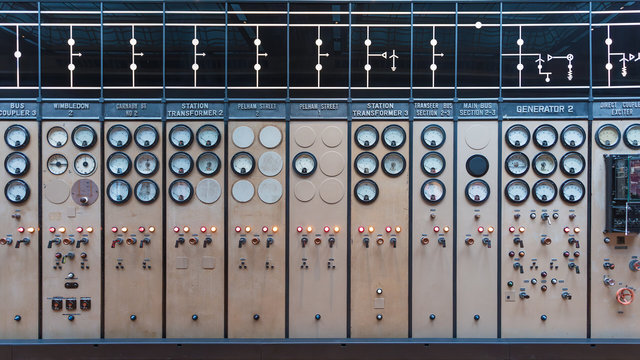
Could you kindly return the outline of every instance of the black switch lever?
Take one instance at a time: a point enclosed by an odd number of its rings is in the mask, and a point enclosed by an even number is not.
[[[569,292],[565,291],[561,295],[564,300],[570,300],[572,299],[572,295]]]
[[[115,246],[116,244],[121,245],[123,241],[123,239],[119,237],[119,238],[114,239],[112,242],[111,248],[115,248]]]
[[[369,248],[369,243],[370,241],[368,237],[364,237],[366,238],[363,238],[363,243],[364,243],[366,248]]]
[[[330,237],[328,240],[330,248],[332,248],[334,246],[335,242],[336,241],[334,237]]]
[[[444,237],[440,237],[439,239],[438,237],[438,242],[444,249],[446,246],[446,241]]]
[[[239,248],[243,248],[241,247],[246,244],[246,238],[242,237],[239,240]]]
[[[303,248],[307,246],[306,245],[308,242],[308,238],[306,237],[302,237],[301,239],[301,243]]]
[[[87,237],[84,237],[80,239],[76,242],[76,248],[79,248],[82,243],[88,244],[89,240]]]
[[[203,248],[206,248],[208,244],[211,244],[212,242],[212,238],[210,237],[206,237],[204,240],[203,244]]]
[[[55,243],[57,245],[59,245],[61,243],[61,239],[58,237],[51,239],[48,243],[47,248],[52,248],[52,244]]]
[[[179,237],[176,241],[175,244],[175,248],[178,248],[180,244],[184,244],[185,240],[183,237]]]
[[[527,293],[523,291],[524,292],[520,292],[519,297],[522,299],[529,299],[530,297]]]
[[[140,242],[140,248],[143,248],[145,243],[149,244],[150,242],[150,238],[148,237],[144,237]]]
[[[483,246],[484,245],[488,247],[486,248],[491,248],[491,242],[489,238],[486,237],[482,239]]]
[[[266,247],[269,248],[272,244],[273,246],[274,241],[275,240],[271,237],[268,237],[266,243]]]
[[[575,244],[576,249],[577,248],[580,248],[580,244],[578,240],[577,241],[574,237],[570,237],[568,240],[568,242],[571,246],[571,244]]]
[[[391,243],[394,248],[396,248],[397,244],[397,239],[394,237],[393,236],[390,240]]]
[[[523,274],[523,268],[521,264],[519,262],[515,262],[513,265],[513,267],[515,270],[519,270],[521,274],[522,272]]]
[[[22,243],[29,244],[30,242],[30,238],[24,238],[20,240],[18,240],[17,239],[16,244],[15,248],[19,248],[20,246],[21,241]]]
[[[514,237],[513,241],[514,243],[514,244],[518,245],[519,243],[520,248],[523,248],[523,240],[519,237]]]

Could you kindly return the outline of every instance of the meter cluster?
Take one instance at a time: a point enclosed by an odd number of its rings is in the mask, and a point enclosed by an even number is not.
[[[30,166],[30,161],[26,154],[21,151],[29,144],[30,136],[28,131],[24,126],[15,124],[10,126],[6,129],[4,137],[6,145],[12,150],[5,158],[5,170],[13,179],[9,180],[5,186],[5,196],[8,201],[17,204],[26,201],[29,197],[30,193],[30,189],[27,183],[21,178],[25,176],[29,170]]]

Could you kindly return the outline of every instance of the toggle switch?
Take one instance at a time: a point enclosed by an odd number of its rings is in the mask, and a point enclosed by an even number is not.
[[[368,237],[364,237],[366,238],[363,238],[363,242],[366,248],[369,248],[369,244],[370,240]]]
[[[334,245],[336,240],[334,237],[330,237],[328,240],[329,244],[329,246],[331,249]]]
[[[48,242],[47,248],[52,248],[52,244],[60,245],[61,241],[62,241],[61,238],[57,237],[56,237],[52,239]]]
[[[395,248],[397,247],[397,239],[394,237],[393,236],[390,240],[391,245]]]
[[[614,286],[616,284],[615,280],[614,280],[610,278],[605,277],[603,280],[604,284],[607,286]]]
[[[22,239],[17,241],[16,244],[15,248],[19,248],[21,243],[25,243],[23,244],[28,245],[30,242],[30,238],[24,238]]]
[[[519,293],[520,300],[521,299],[528,299],[531,297],[525,292],[523,291]]]
[[[117,245],[121,245],[123,243],[123,239],[120,237],[117,238],[112,241],[112,243],[111,248],[115,248],[116,243]]]
[[[11,245],[13,241],[11,238],[0,238],[0,245]]]
[[[266,244],[266,248],[268,248],[272,245],[274,244],[274,240],[273,237],[267,237]]]
[[[491,248],[491,242],[489,238],[486,237],[482,239],[482,244],[488,248]]]
[[[212,243],[212,238],[210,237],[206,237],[203,242],[203,248],[204,248],[208,247],[206,246]],[[269,244],[267,242],[267,248]]]
[[[520,246],[520,248],[523,248],[523,240],[519,237],[514,237],[513,241],[514,243],[515,244]]]
[[[306,246],[308,242],[308,238],[306,237],[302,237],[301,239],[301,243],[303,248],[306,247]]]
[[[141,240],[140,244],[140,248],[143,248],[144,246],[144,244],[148,244],[150,243],[150,239],[149,237],[145,237]]]
[[[522,272],[523,274],[523,267],[519,262],[515,262],[513,265],[514,270],[519,270],[521,274]]]
[[[572,299],[572,295],[569,292],[565,291],[561,294],[562,299],[566,300],[570,300]]]
[[[607,269],[611,270],[615,268],[615,265],[612,263],[608,262],[604,262],[603,265],[604,268]]]
[[[78,240],[76,244],[76,248],[79,248],[81,244],[88,244],[89,240],[88,237],[85,236]]]
[[[580,248],[580,244],[578,240],[577,241],[574,237],[570,237],[568,240],[568,243],[571,245],[575,244],[576,249],[577,248]]]
[[[178,248],[180,244],[184,244],[185,240],[183,237],[179,237],[178,239],[177,237],[175,244],[175,248]]]
[[[446,241],[444,237],[440,237],[439,239],[438,237],[438,242],[443,248],[446,247]]]
[[[238,247],[241,248],[242,248],[243,245],[246,245],[246,239],[245,237],[241,237],[239,240],[239,244]],[[177,248],[177,245],[176,246]]]

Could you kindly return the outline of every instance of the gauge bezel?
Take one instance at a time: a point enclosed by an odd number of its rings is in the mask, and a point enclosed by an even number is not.
[[[568,149],[578,149],[583,146],[586,141],[586,134],[583,128],[580,126],[576,124],[568,124],[562,131],[560,135],[561,142],[564,147]],[[572,127],[577,128],[582,135],[583,139],[583,140],[580,144],[573,146],[565,142],[564,138],[564,134]]]
[[[362,179],[355,184],[354,189],[354,196],[358,202],[365,204],[369,204],[373,202],[378,198],[379,194],[379,189],[376,182],[370,179]],[[369,200],[363,200],[358,197],[357,192],[358,187],[362,185],[364,183],[372,183],[376,191],[376,194],[374,198]]]
[[[4,166],[7,173],[14,177],[20,177],[24,175],[29,171],[30,167],[30,161],[28,157],[23,153],[18,151],[14,151],[16,152],[12,152],[5,157]],[[13,156],[14,155],[20,155],[25,159],[26,163],[25,168],[18,174],[13,173],[9,171],[8,166],[8,164],[9,158]]]
[[[96,159],[93,155],[89,153],[83,152],[84,153],[79,153],[74,159],[74,166],[73,166],[75,173],[79,176],[87,177],[93,175],[96,171],[98,167],[98,163]],[[93,170],[89,173],[85,174],[81,174],[77,169],[76,164],[76,162],[80,156],[83,156],[86,155],[93,159],[95,166]]]
[[[491,192],[489,184],[485,181],[481,179],[473,179],[466,185],[465,190],[465,197],[470,201],[475,204],[481,204],[487,201],[490,197]],[[487,190],[487,195],[485,199],[483,200],[476,201],[476,200],[470,198],[469,195],[468,191],[471,185],[476,182],[479,182],[485,185],[485,186]]]
[[[567,202],[573,204],[580,202],[585,197],[586,189],[584,185],[580,180],[576,179],[567,179],[567,180],[563,182],[560,188],[560,194],[562,199]],[[572,182],[577,182],[580,186],[582,189],[582,195],[579,199],[572,201],[566,198],[563,191],[564,187],[569,183],[574,183]]]
[[[68,169],[68,159],[63,154],[57,153],[53,153],[55,154],[50,155],[47,160],[47,169],[52,175],[57,176],[64,174]],[[49,166],[50,159],[55,156],[62,156],[67,162],[67,163],[64,170],[61,173],[57,174],[51,171],[51,170]]]
[[[362,149],[370,149],[376,146],[380,138],[380,135],[376,127],[370,124],[364,124],[360,126],[359,126],[354,133],[354,140],[357,146]],[[366,146],[362,144],[358,141],[358,133],[364,128],[370,128],[374,130],[376,137],[374,142],[368,146]]]
[[[545,177],[549,177],[553,175],[557,170],[558,166],[558,162],[556,158],[552,153],[547,151],[544,151],[539,153],[533,158],[532,162],[532,166],[533,170],[538,176]],[[548,155],[553,159],[553,163],[554,165],[553,169],[550,173],[546,174],[543,174],[539,172],[536,166],[536,160],[543,155]]]
[[[422,129],[421,136],[421,141],[424,146],[429,149],[434,150],[441,148],[444,144],[446,140],[446,133],[444,129],[439,125],[435,124],[430,124],[426,126]],[[424,136],[426,131],[431,128],[438,128],[442,135],[442,141],[441,143],[434,146],[425,143]]]
[[[15,149],[21,149],[25,147],[29,144],[30,140],[30,135],[28,130],[23,126],[19,124],[11,124],[5,131],[4,138],[5,142],[10,148]],[[10,131],[16,128],[21,129],[25,134],[25,139],[23,143],[21,145],[17,146],[13,145],[8,142],[8,136]]]
[[[83,124],[76,126],[73,130],[71,135],[72,139],[72,142],[76,148],[81,149],[89,149],[93,147],[96,143],[97,141],[97,133],[93,127],[89,125]],[[76,143],[76,138],[75,140],[76,133],[81,130],[79,129],[88,129],[92,132],[93,136],[92,142],[86,145],[83,145]]]
[[[444,171],[446,167],[446,161],[443,155],[440,153],[436,151],[430,151],[425,154],[422,158],[420,164],[420,166],[424,174],[428,176],[433,177],[441,175]],[[442,161],[443,166],[441,170],[435,173],[431,173],[426,170],[424,166],[424,162],[426,158],[431,155],[434,155],[439,156]]]
[[[193,131],[192,130],[188,125],[184,124],[177,124],[173,126],[169,132],[168,137],[170,142],[172,146],[178,149],[183,149],[187,148],[193,143],[194,135]],[[188,130],[189,134],[189,139],[187,143],[183,145],[181,145],[175,144],[172,140],[172,134],[179,128],[184,128]]]
[[[183,204],[189,201],[193,198],[194,190],[192,185],[188,180],[184,179],[176,179],[169,185],[168,190],[169,198],[170,198],[175,202],[179,204]],[[182,181],[186,183],[190,189],[190,193],[188,197],[182,201],[178,200],[177,200],[171,195],[171,191],[175,184]]]
[[[134,141],[138,147],[142,148],[143,149],[151,149],[156,146],[159,141],[159,135],[157,130],[154,125],[148,124],[143,124],[139,126],[138,126],[134,132]],[[143,144],[138,143],[137,135],[138,135],[140,131],[144,128],[148,128],[150,129],[154,132],[155,136],[155,141],[149,145],[147,147]]]
[[[186,152],[180,151],[175,153],[171,156],[169,160],[168,165],[170,172],[176,176],[187,176],[192,172],[194,167],[194,163],[193,159],[190,154]],[[180,155],[186,155],[187,159],[189,160],[190,166],[188,170],[183,173],[181,173],[175,172],[172,166],[172,163],[177,156],[179,156]]]
[[[559,137],[558,134],[557,130],[552,125],[548,124],[542,124],[535,129],[532,137],[537,147],[544,149],[551,149],[557,142]],[[553,132],[555,136],[555,139],[553,143],[549,144],[546,146],[544,146],[537,141],[537,133],[543,129],[544,128],[550,128]]]
[[[555,183],[550,179],[540,179],[535,183],[531,189],[531,192],[534,199],[540,203],[546,204],[552,202],[556,198],[558,193],[558,189]],[[548,200],[544,201],[540,199],[535,195],[535,191],[536,187],[540,186],[541,183],[545,183],[546,182],[551,183],[554,189],[554,196],[550,199],[546,199]]]
[[[385,174],[391,177],[397,177],[403,174],[406,169],[406,160],[403,155],[398,152],[390,152],[386,154],[385,154],[382,159],[379,166]],[[386,169],[384,165],[385,161],[391,156],[394,156],[392,155],[396,155],[400,157],[402,161],[402,167],[401,171],[395,174],[389,173]]]
[[[148,177],[152,176],[156,174],[160,165],[158,158],[152,152],[146,151],[138,154],[134,160],[134,164],[133,164],[137,174],[141,176]],[[141,173],[138,168],[137,165],[139,158],[146,154],[150,154],[155,160],[156,166],[154,170],[151,173],[147,174]]]
[[[601,125],[596,131],[595,134],[595,140],[599,147],[608,150],[612,149],[618,146],[622,137],[621,133],[619,129],[616,125],[609,123]],[[607,127],[611,127],[615,130],[618,135],[618,139],[614,144],[610,145],[606,145],[601,143],[599,136],[600,132]]]
[[[304,176],[303,177],[312,175],[316,170],[318,166],[317,160],[313,154],[309,152],[304,151],[295,155],[292,161],[292,165],[294,172],[300,176]],[[304,173],[299,172],[295,164],[298,158],[305,155],[309,156],[313,161],[314,165],[314,166],[312,170],[310,172]]]
[[[106,167],[110,174],[117,177],[124,176],[128,174],[130,172],[133,165],[131,160],[129,156],[126,153],[119,151],[112,153],[107,159]],[[110,163],[114,156],[116,156],[117,155],[124,155],[128,163],[128,168],[122,173],[118,174],[113,172],[110,166]]]
[[[518,204],[525,202],[529,197],[531,193],[531,189],[526,181],[522,179],[518,178],[519,179],[514,179],[508,182],[506,185],[504,190],[505,196],[510,202]],[[520,183],[524,184],[527,190],[527,193],[525,198],[520,200],[515,200],[511,198],[508,194],[508,190],[510,186],[511,186],[516,183]]]
[[[212,124],[206,124],[201,126],[200,126],[196,133],[196,138],[198,143],[202,148],[207,149],[213,149],[217,146],[218,146],[221,140],[222,135],[217,126],[216,126]],[[217,131],[218,135],[217,141],[213,144],[209,146],[206,145],[201,143],[199,139],[199,135],[204,129],[210,127],[211,127]]]
[[[117,149],[124,149],[129,146],[131,142],[132,136],[130,129],[126,126],[121,124],[116,124],[112,126],[111,126],[107,132],[107,141],[112,148]],[[112,143],[110,139],[111,135],[115,128],[122,129],[126,130],[127,136],[127,141],[123,144],[121,146],[115,145]]]
[[[401,148],[406,142],[407,134],[406,136],[406,131],[400,125],[396,124],[390,124],[384,128],[381,134],[382,142],[385,147],[389,149],[395,150]],[[402,132],[403,138],[401,143],[394,146],[387,144],[384,138],[385,133],[391,129],[398,129]]]
[[[135,186],[133,190],[135,198],[142,203],[147,204],[153,203],[159,197],[160,191],[160,190],[156,182],[150,179],[141,179]],[[154,197],[150,200],[148,201],[144,201],[139,198],[137,193],[137,189],[140,185],[140,184],[144,182],[149,182],[153,184],[154,185],[156,189],[156,193]]]
[[[221,167],[222,167],[222,163],[218,155],[213,152],[209,151],[208,151],[201,153],[196,160],[195,166],[199,173],[204,176],[211,177],[209,176],[214,176],[219,172]],[[209,174],[204,172],[199,168],[198,164],[200,160],[204,155],[209,155],[207,154],[211,154],[217,159],[218,163],[218,166],[216,170]]]
[[[511,126],[510,126],[505,133],[505,140],[508,146],[514,149],[521,149],[527,146],[531,140],[531,133],[527,126],[523,124],[515,124]],[[524,129],[527,135],[527,138],[525,143],[520,145],[521,146],[517,146],[513,144],[509,141],[509,132],[513,130],[513,129],[518,127],[519,128],[520,127]]]
[[[371,152],[366,151],[358,154],[354,160],[354,169],[360,176],[364,176],[367,177],[372,175],[376,173],[380,167],[380,163],[376,155]],[[366,155],[371,156],[375,159],[376,165],[375,169],[371,172],[366,174],[361,172],[358,168],[357,164],[359,159],[364,156],[368,156]]]
[[[570,151],[563,155],[560,161],[560,168],[561,172],[567,176],[578,176],[585,170],[586,166],[586,162],[584,156],[578,152],[574,151]],[[581,160],[583,164],[582,168],[579,172],[575,173],[568,173],[565,169],[563,165],[564,162],[566,158],[570,156],[571,155],[578,155]]]
[[[130,200],[132,192],[132,189],[130,185],[126,180],[122,179],[114,179],[108,184],[107,189],[107,196],[109,200],[116,204],[121,204],[125,203],[129,200]],[[113,199],[110,194],[110,190],[112,186],[112,185],[117,182],[121,182],[125,184],[128,189],[128,196],[124,199],[120,201],[116,200]]]
[[[628,133],[632,127],[636,127],[640,128],[640,123],[636,123],[629,125],[625,130],[623,136],[623,140],[626,146],[627,145],[629,148],[634,149],[640,149],[640,144],[636,145],[634,145],[629,142],[627,137]]]
[[[60,126],[52,126],[47,132],[47,143],[51,146],[55,148],[60,148],[66,145],[68,141],[69,134],[68,134],[67,130]],[[51,143],[50,138],[52,131],[56,130],[57,131],[58,129],[63,131],[65,135],[65,141],[59,145],[55,145]]]
[[[518,151],[509,154],[505,159],[504,167],[505,167],[506,172],[510,175],[514,177],[521,177],[525,175],[529,171],[531,163],[528,157],[525,153]],[[523,155],[526,160],[526,167],[523,173],[519,174],[513,173],[509,167],[508,165],[510,157],[515,156],[516,155]]]
[[[421,195],[424,200],[431,204],[435,204],[440,202],[445,198],[446,194],[446,188],[443,182],[438,179],[427,179],[423,184],[421,187]],[[435,200],[427,199],[424,193],[425,188],[428,183],[433,183],[431,182],[439,183],[443,190],[442,196],[439,199]]]
[[[230,165],[231,169],[236,175],[241,176],[247,176],[249,175],[255,170],[256,166],[256,162],[254,157],[250,153],[245,151],[235,153],[231,159]],[[252,167],[251,168],[248,172],[244,173],[240,173],[236,171],[233,165],[236,158],[243,155],[247,156],[251,159],[252,163]]]
[[[15,204],[19,204],[24,202],[28,200],[30,196],[30,189],[27,183],[21,179],[11,179],[5,186],[4,195],[5,193],[5,198],[10,202]],[[15,183],[20,183],[24,185],[26,189],[25,197],[18,201],[13,201],[15,200],[10,199],[7,193],[8,191],[10,186]]]

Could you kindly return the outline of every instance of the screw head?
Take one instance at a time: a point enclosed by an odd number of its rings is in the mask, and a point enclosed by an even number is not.
[[[130,315],[130,319],[131,321],[135,321],[137,318],[138,317],[134,314],[132,315]]]
[[[436,315],[434,314],[430,314],[429,317],[430,320],[434,320],[436,317]]]
[[[192,320],[196,321],[197,319],[198,321],[198,315],[197,314],[193,314],[192,316]]]

